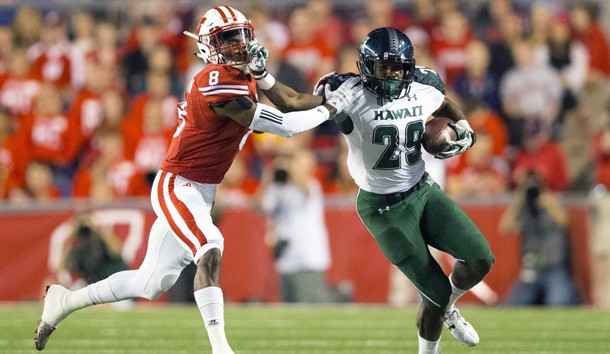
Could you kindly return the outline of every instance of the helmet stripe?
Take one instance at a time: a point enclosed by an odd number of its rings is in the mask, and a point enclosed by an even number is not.
[[[215,7],[214,9],[219,13],[225,24],[229,22],[227,18],[228,17],[223,10],[219,7]]]
[[[205,23],[207,19],[205,18],[207,17],[203,17],[200,22],[199,27],[197,30],[198,34],[199,32],[199,31],[201,28]]]
[[[228,6],[224,6],[224,7],[230,14],[232,19],[236,20],[237,18],[237,17],[232,8]]]
[[[395,53],[398,52],[398,39],[397,30],[396,30],[392,28],[388,28],[389,39],[390,51]]]

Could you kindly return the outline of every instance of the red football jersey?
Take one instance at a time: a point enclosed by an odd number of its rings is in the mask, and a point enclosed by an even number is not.
[[[219,65],[209,64],[194,77],[185,94],[185,100],[178,105],[179,124],[171,142],[167,156],[162,164],[161,169],[200,183],[216,184],[220,183],[239,149],[242,141],[251,130],[227,117],[220,116],[209,106],[214,103],[231,100],[240,96],[248,96],[252,101],[257,102],[256,85],[255,81],[250,75],[228,65]]]
[[[61,90],[70,87],[77,88],[83,86],[85,74],[85,59],[83,53],[70,42],[67,39],[50,47],[46,47],[40,43],[35,44],[27,50],[32,62],[30,72],[32,78],[41,82],[47,81],[52,83]]]

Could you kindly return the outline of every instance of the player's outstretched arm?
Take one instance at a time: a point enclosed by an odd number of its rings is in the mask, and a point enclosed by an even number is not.
[[[300,93],[288,86],[278,81],[268,90],[265,90],[266,97],[279,109],[284,112],[310,109],[326,103],[324,97],[306,93]]]
[[[285,113],[271,106],[260,103],[255,103],[245,96],[241,96],[233,100],[214,105],[214,110],[220,115],[228,117],[241,124],[255,131],[262,132],[266,132],[286,137],[311,129],[328,120],[331,115],[329,107],[320,105],[315,108],[308,110]]]
[[[360,81],[354,78],[346,81],[334,91],[328,90],[325,95],[327,102],[323,105],[318,105],[311,109],[285,113],[273,107],[264,104],[252,102],[247,96],[240,96],[234,99],[214,104],[212,107],[219,115],[228,117],[245,126],[256,131],[273,133],[285,137],[289,137],[297,133],[312,129],[327,120],[332,116],[340,112],[355,100],[361,90],[357,87]]]
[[[268,50],[261,44],[254,40],[247,45],[247,50],[250,55],[251,59],[248,66],[250,72],[257,82],[257,86],[264,91],[266,96],[280,111],[285,112],[308,110],[324,104],[324,98],[310,94],[300,93],[278,81],[266,70],[266,63],[268,56]]]

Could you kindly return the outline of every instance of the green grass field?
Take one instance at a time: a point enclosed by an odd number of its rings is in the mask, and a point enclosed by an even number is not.
[[[417,337],[414,323],[416,308],[397,308],[378,306],[303,306],[255,305],[251,306],[226,306],[226,333],[236,353],[365,353],[417,353]],[[194,306],[152,306],[145,304],[128,311],[118,311],[106,306],[87,309],[74,314],[63,322],[50,340],[45,353],[211,353],[199,313]],[[584,308],[555,310],[539,308],[525,309],[463,307],[462,314],[477,328],[482,342],[474,349],[463,346],[453,339],[445,328],[442,337],[442,353],[610,353],[610,312]],[[40,304],[13,305],[0,305],[0,353],[34,353],[33,334],[41,309]]]

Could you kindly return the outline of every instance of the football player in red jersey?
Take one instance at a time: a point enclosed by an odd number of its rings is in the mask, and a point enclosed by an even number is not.
[[[206,67],[196,75],[188,86],[184,101],[178,105],[179,122],[167,155],[152,187],[151,200],[157,219],[150,230],[147,253],[140,269],[115,273],[108,278],[76,291],[70,291],[59,285],[48,286],[35,341],[37,350],[43,350],[50,335],[64,318],[74,311],[95,304],[108,303],[136,297],[156,299],[173,285],[184,267],[194,261],[198,267],[194,282],[195,298],[203,319],[214,354],[233,353],[224,334],[223,294],[219,286],[219,274],[224,238],[209,217],[216,189],[248,135],[253,131],[268,132],[287,137],[299,132],[313,128],[341,111],[356,98],[358,79],[349,80],[332,92],[328,84],[324,97],[298,93],[277,81],[265,70],[267,50],[255,41],[254,30],[249,21],[238,11],[228,6],[218,6],[206,12],[199,24],[197,34],[184,32],[197,40],[199,52],[195,54],[207,63]],[[278,109],[257,102],[256,83],[261,88]]]

